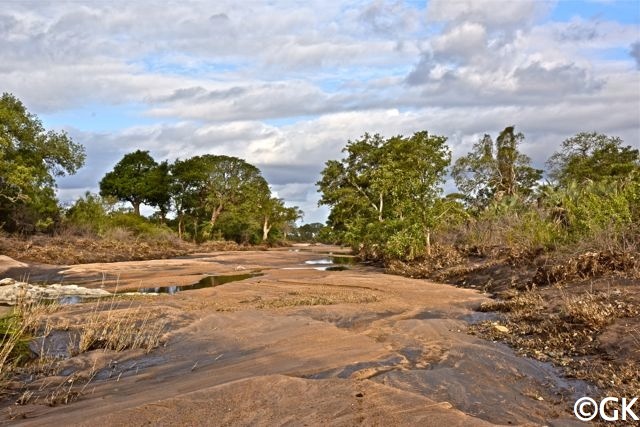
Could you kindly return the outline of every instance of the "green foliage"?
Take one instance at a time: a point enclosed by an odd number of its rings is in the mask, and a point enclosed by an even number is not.
[[[66,212],[65,219],[66,225],[73,231],[81,233],[89,233],[105,237],[113,237],[117,235],[119,238],[136,237],[154,238],[161,237],[168,237],[174,233],[168,226],[157,223],[134,213],[118,211],[114,209],[117,200],[110,198],[104,198],[98,195],[87,192],[84,197],[79,198]]]
[[[97,234],[105,230],[108,220],[108,213],[114,205],[98,195],[86,192],[84,197],[80,197],[66,212],[66,222],[82,231],[91,232]]]
[[[616,231],[629,224],[633,221],[633,215],[638,191],[640,187],[634,182],[623,183],[610,180],[596,182],[591,182],[582,184],[572,183],[564,190],[562,205],[567,211],[568,221],[570,233],[574,239],[593,235],[599,231],[606,229]]]
[[[531,167],[529,158],[518,151],[518,147],[524,139],[524,134],[516,133],[514,126],[508,126],[501,132],[495,143],[489,135],[485,134],[483,138],[474,145],[472,151],[465,156],[458,159],[452,169],[452,176],[459,190],[464,194],[466,202],[477,212],[487,208],[493,200],[505,197],[529,197],[532,193],[537,181],[542,177],[542,171]]]
[[[108,217],[105,232],[118,228],[126,230],[130,232],[135,236],[150,237],[166,237],[174,233],[167,225],[159,225],[137,214],[128,212],[113,212]]]
[[[320,203],[331,207],[328,224],[336,237],[371,257],[395,256],[406,248],[414,255],[430,250],[430,234],[443,218],[445,213],[454,202],[440,200],[441,187],[451,157],[444,137],[430,135],[424,131],[415,133],[410,137],[397,136],[385,140],[379,135],[365,134],[360,140],[350,141],[344,149],[346,156],[342,161],[329,160],[317,184],[322,194]]]
[[[55,177],[73,174],[84,164],[85,156],[84,148],[75,142],[64,132],[46,131],[38,117],[28,112],[20,100],[5,92],[0,98],[0,223],[4,229],[9,231],[32,232],[38,228],[42,230],[49,229],[58,218],[59,210],[55,196]]]
[[[308,223],[302,225],[298,227],[294,226],[291,231],[291,239],[300,242],[325,242],[321,239],[323,234],[326,235],[330,232],[330,229],[321,223]]]
[[[165,162],[159,166],[147,151],[138,150],[124,156],[115,166],[113,171],[107,173],[99,183],[101,195],[114,197],[121,201],[131,202],[135,214],[140,215],[140,205],[143,203],[154,206],[162,205],[165,210],[168,203],[169,186],[168,173],[168,166]]]
[[[582,132],[564,141],[558,151],[551,156],[547,163],[550,169],[550,176],[558,183],[564,186],[568,185],[573,181],[582,183],[586,180],[598,181],[610,179],[624,179],[632,174],[638,174],[640,170],[640,151],[629,146],[623,146],[623,141],[617,137],[612,137],[594,132]]]

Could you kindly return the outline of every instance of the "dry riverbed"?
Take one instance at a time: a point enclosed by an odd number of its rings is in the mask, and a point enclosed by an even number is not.
[[[551,365],[516,355],[509,347],[467,334],[470,323],[493,318],[494,314],[475,311],[490,299],[478,291],[385,274],[372,267],[353,265],[342,271],[325,271],[328,247],[303,247],[296,250],[283,250],[203,253],[167,260],[85,264],[71,266],[15,265],[6,269],[1,277],[29,273],[30,281],[70,284],[116,292],[154,289],[154,295],[129,296],[62,306],[49,315],[48,337],[37,342],[43,354],[59,358],[45,369],[37,359],[31,363],[42,368],[7,382],[0,412],[2,422],[35,425],[233,425],[316,424],[351,425],[578,425],[571,413],[574,400],[591,392],[585,383],[563,379]],[[121,351],[89,348],[81,352],[74,347],[73,326],[97,319],[107,304],[111,314],[128,319],[144,319],[143,327],[156,332],[157,345]],[[207,277],[239,274],[244,280],[206,285]],[[200,289],[188,289],[193,283],[206,283]],[[160,292],[173,288],[173,295]]]

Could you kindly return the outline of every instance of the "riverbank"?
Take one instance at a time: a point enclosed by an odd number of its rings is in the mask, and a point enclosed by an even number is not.
[[[502,327],[496,328],[494,322],[484,322],[473,326],[470,331],[486,339],[507,343],[521,355],[552,363],[562,369],[567,377],[589,381],[598,387],[598,397],[613,396],[640,396],[640,254],[635,250],[586,250],[575,252],[516,254],[497,248],[492,251],[486,251],[469,254],[455,253],[454,262],[441,262],[439,269],[427,260],[411,263],[392,263],[389,272],[415,277],[424,277],[465,288],[478,289],[490,294],[494,300],[482,304],[479,310],[495,313]]]

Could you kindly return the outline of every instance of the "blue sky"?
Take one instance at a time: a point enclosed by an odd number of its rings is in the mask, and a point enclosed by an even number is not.
[[[136,149],[148,150],[159,160],[209,153],[235,155],[259,166],[279,196],[305,210],[305,221],[324,221],[328,210],[318,207],[314,184],[325,161],[339,157],[346,142],[368,132],[391,136],[425,130],[447,136],[455,157],[464,154],[483,133],[495,134],[512,123],[527,136],[522,149],[540,167],[564,139],[580,131],[593,130],[622,137],[628,145],[640,145],[640,1],[632,1],[458,0],[261,1],[169,2],[159,8],[157,2],[30,1],[5,2],[0,13],[0,40],[3,60],[0,64],[0,89],[18,96],[49,128],[64,129],[88,150],[87,164],[77,175],[59,180],[59,198],[68,202],[87,191],[97,191],[97,182],[126,153]]]

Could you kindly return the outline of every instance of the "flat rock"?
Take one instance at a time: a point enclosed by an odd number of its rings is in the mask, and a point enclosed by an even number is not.
[[[111,293],[102,289],[94,289],[86,288],[75,285],[70,285],[54,284],[47,286],[34,285],[23,282],[17,282],[12,279],[3,279],[0,283],[0,303],[5,304],[14,305],[20,300],[30,302],[42,299],[53,299],[68,296],[80,296],[86,298],[94,298],[112,295]]]

